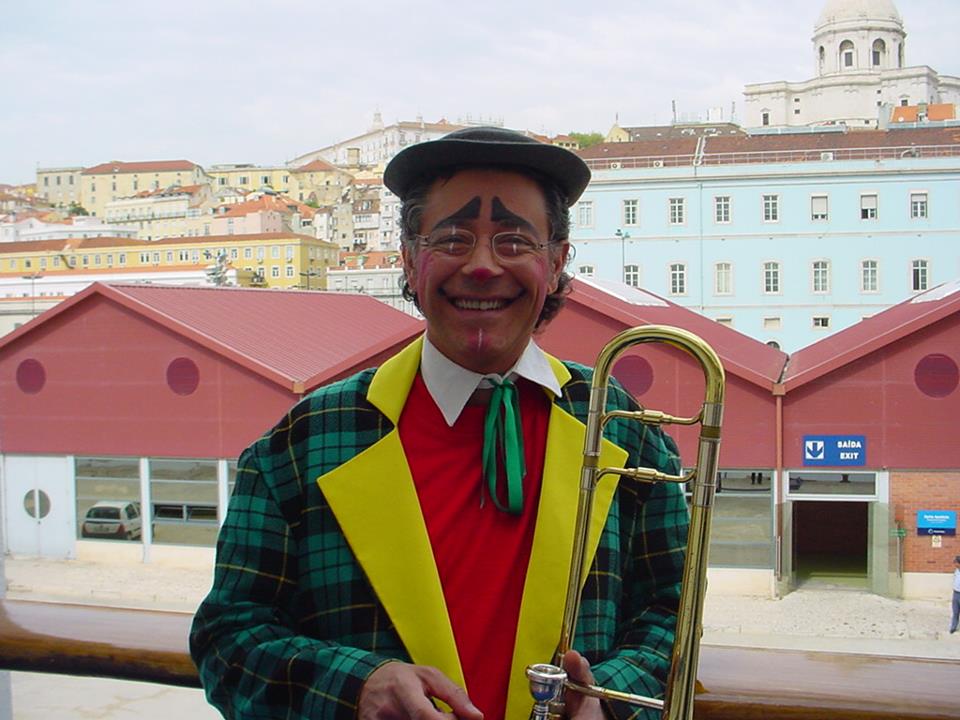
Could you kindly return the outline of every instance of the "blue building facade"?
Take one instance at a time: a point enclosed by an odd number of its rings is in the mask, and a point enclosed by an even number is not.
[[[960,276],[960,123],[943,123],[936,127],[909,127],[885,131],[815,132],[769,135],[702,137],[691,153],[691,142],[611,143],[581,151],[594,173],[592,182],[571,215],[574,274],[624,282],[644,288],[790,353],[935,285]]]

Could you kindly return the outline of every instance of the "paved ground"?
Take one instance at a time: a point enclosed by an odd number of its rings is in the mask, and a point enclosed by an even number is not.
[[[932,657],[960,659],[960,634],[948,635],[949,605],[943,602],[890,600],[864,592],[826,586],[802,588],[779,600],[755,597],[707,596],[704,620],[704,643]],[[76,561],[6,559],[7,597],[172,610],[193,611],[211,583],[208,571],[137,564],[109,565]],[[206,705],[199,691],[109,680],[83,679],[27,673],[12,673],[13,717],[18,720],[110,719],[166,720],[170,717],[215,718],[219,716]]]

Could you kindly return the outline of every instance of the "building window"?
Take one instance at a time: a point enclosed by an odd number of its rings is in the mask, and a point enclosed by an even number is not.
[[[265,257],[265,249],[263,246],[259,246],[256,248],[257,260],[259,261],[263,261]]]
[[[240,176],[238,180],[240,185],[245,185],[249,184],[249,180],[248,176]]]
[[[249,247],[245,247],[243,255],[244,259],[252,259],[253,255],[253,248]]]
[[[639,201],[636,199],[628,199],[623,201],[623,224],[627,226],[634,226],[638,224],[638,217]]]
[[[830,292],[830,272],[829,261],[823,260],[813,261],[812,268],[812,289],[815,294],[825,294]]]
[[[714,318],[717,323],[724,326],[732,327],[734,323],[733,317],[729,316],[722,316]]]
[[[279,266],[272,266],[271,269],[271,277],[274,278],[279,278],[280,276],[280,270]]]
[[[271,184],[271,180],[269,175],[262,175],[261,178],[261,184],[264,185],[269,185]]]
[[[929,262],[924,259],[916,259],[912,261],[912,291],[917,292],[927,290],[929,285]]]
[[[669,198],[669,220],[670,224],[675,225],[683,224],[685,221],[685,198]]]
[[[779,294],[781,291],[781,272],[780,263],[776,262],[766,262],[763,266],[764,294]]]
[[[770,126],[770,114],[767,110],[761,113],[761,122],[762,126]]]
[[[593,205],[592,201],[580,201],[577,206],[577,224],[581,227],[593,227]]]
[[[674,263],[670,265],[670,293],[673,295],[682,295],[686,294],[686,266],[682,263]]]
[[[830,320],[829,316],[813,316],[812,321],[812,325],[814,329],[828,329],[830,326]]]
[[[717,295],[729,295],[733,293],[732,270],[732,264],[729,262],[719,262],[714,265],[714,293]]]
[[[295,277],[294,272],[294,267],[291,265],[287,265],[285,269],[285,273],[287,278],[291,278]]]
[[[280,257],[280,247],[278,246],[271,246],[271,258],[274,259],[279,259]]]
[[[624,271],[624,283],[633,287],[639,287],[640,283],[640,269],[639,265],[634,264],[624,265],[623,273]]]
[[[928,196],[926,192],[917,192],[910,195],[911,218],[915,219],[926,218],[928,217]]]
[[[577,274],[586,277],[591,278],[595,276],[595,266],[587,264],[579,266],[577,270]]]
[[[765,194],[762,196],[763,206],[763,222],[779,222],[779,196],[774,194]]]
[[[764,317],[762,323],[763,329],[766,331],[777,331],[781,329],[782,325],[781,318],[779,317]]]
[[[825,195],[811,196],[811,220],[816,221],[826,221],[828,218],[828,197]]]
[[[860,284],[861,292],[868,293],[874,293],[879,291],[879,278],[878,261],[874,259],[869,259],[861,261]]]
[[[715,214],[715,223],[729,223],[731,220],[731,200],[730,196],[717,196],[714,198]]]
[[[860,211],[861,219],[866,220],[872,220],[877,218],[878,202],[878,196],[875,194],[865,194],[860,197],[861,210]]]
[[[854,46],[852,42],[848,40],[844,40],[839,46],[841,68],[850,68],[854,67],[855,59],[855,55]]]
[[[886,51],[885,43],[882,39],[878,39],[873,42],[871,57],[872,65],[875,67],[881,67]]]

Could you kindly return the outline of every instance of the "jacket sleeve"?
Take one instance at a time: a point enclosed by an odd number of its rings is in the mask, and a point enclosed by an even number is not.
[[[622,691],[662,698],[669,669],[675,634],[689,521],[687,507],[681,487],[673,483],[642,484],[621,480],[619,521],[622,583],[615,647],[592,669],[598,684]],[[630,453],[629,463],[675,474],[680,471],[679,453],[674,441],[659,429],[630,421],[619,426],[620,440]],[[660,712],[622,703],[606,703],[604,709],[607,717],[652,720],[660,717]]]
[[[266,481],[255,444],[240,457],[236,485],[219,538],[212,588],[195,615],[190,638],[190,650],[209,701],[227,718],[320,718],[328,720],[353,720],[364,679],[388,659],[370,652],[299,634],[293,609],[298,580],[297,539]]]

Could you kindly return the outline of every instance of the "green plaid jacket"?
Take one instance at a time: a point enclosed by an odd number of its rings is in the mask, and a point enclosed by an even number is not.
[[[348,540],[330,500],[317,480],[383,443],[395,428],[385,411],[369,400],[376,371],[370,370],[318,390],[295,405],[279,423],[240,456],[235,488],[217,546],[217,560],[212,588],[196,613],[189,645],[208,699],[227,718],[312,718],[354,720],[363,680],[376,668],[391,659],[420,662],[431,653],[430,629],[425,640],[401,640],[400,611],[388,612],[368,573],[379,572],[360,559],[364,548]],[[672,648],[687,527],[687,510],[680,488],[671,484],[645,485],[624,481],[609,490],[608,507],[597,526],[596,551],[583,591],[574,646],[587,657],[599,685],[661,697]],[[604,436],[629,454],[628,463],[677,473],[679,460],[674,442],[657,428],[616,420],[609,424]],[[568,377],[551,413],[584,419],[592,370],[574,363],[555,363]],[[609,717],[653,719],[658,714],[612,702],[604,707]],[[397,553],[396,537],[372,527],[371,541],[380,556]],[[608,407],[634,408],[634,400],[616,385],[608,393]],[[401,408],[410,384],[390,389],[392,408]],[[523,713],[516,702],[508,706],[508,720],[528,716],[530,704],[523,701]],[[416,580],[403,585],[404,593],[419,603]],[[553,593],[562,609],[568,555],[562,582]],[[531,661],[549,662],[553,646],[540,646],[547,651]],[[356,477],[351,488],[361,488],[370,478]],[[552,644],[557,641],[559,622],[549,630]],[[569,475],[576,486],[579,462]],[[528,660],[515,658],[515,673]],[[411,357],[418,344],[400,353]],[[392,483],[389,472],[377,482]],[[388,504],[383,519],[394,514]]]

